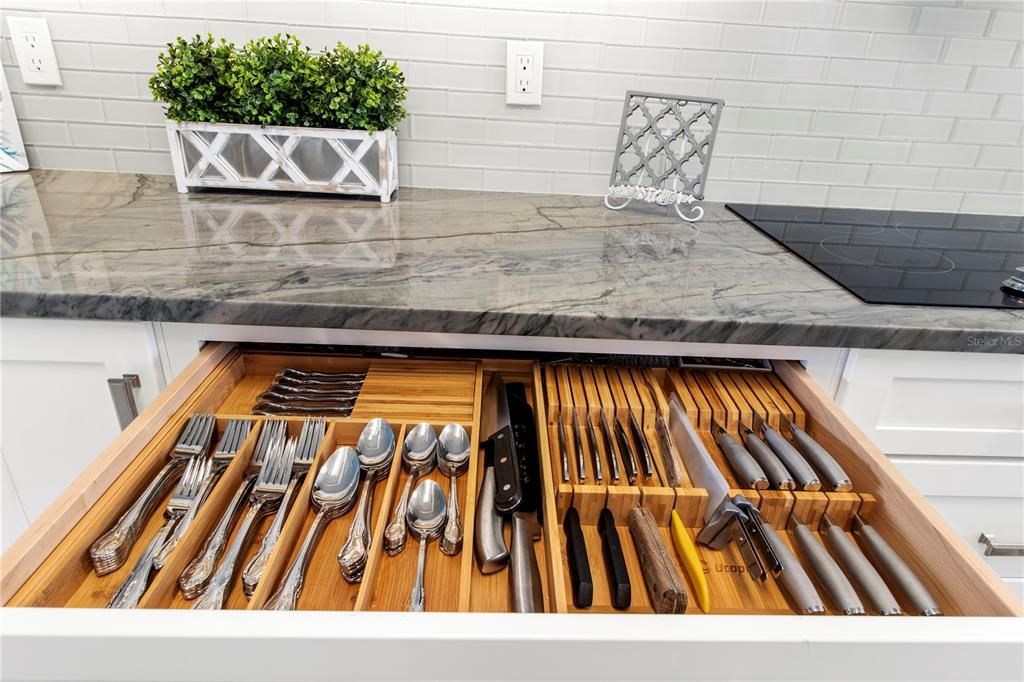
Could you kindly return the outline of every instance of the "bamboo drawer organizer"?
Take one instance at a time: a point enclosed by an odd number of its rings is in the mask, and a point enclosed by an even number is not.
[[[654,414],[666,414],[668,397],[675,392],[729,483],[736,483],[709,431],[712,418],[733,433],[757,414],[786,435],[782,417],[791,418],[832,453],[854,481],[853,494],[741,490],[793,546],[785,527],[791,516],[815,527],[824,513],[847,526],[854,513],[861,512],[917,572],[949,616],[1019,615],[1022,607],[984,562],[966,545],[795,362],[776,362],[772,374],[711,370],[641,369],[591,365],[544,365],[532,359],[379,359],[210,343],[2,557],[0,587],[5,607],[104,607],[164,519],[159,506],[122,569],[98,578],[88,558],[89,545],[112,525],[160,469],[191,414],[206,412],[217,415],[217,439],[231,417],[252,419],[254,428],[164,567],[152,579],[140,608],[189,608],[176,586],[178,577],[210,531],[241,481],[265,418],[250,414],[257,398],[283,367],[325,371],[367,370],[366,379],[350,418],[332,418],[255,595],[246,601],[237,579],[225,608],[257,610],[276,587],[313,516],[308,497],[316,471],[337,446],[354,444],[367,420],[380,416],[392,423],[399,445],[388,478],[376,486],[371,522],[374,539],[362,583],[352,585],[342,580],[336,558],[355,511],[331,522],[312,557],[298,606],[299,610],[404,611],[413,580],[415,539],[395,558],[382,552],[382,533],[405,478],[400,456],[401,442],[410,426],[425,420],[438,430],[451,421],[465,426],[473,445],[468,471],[457,480],[465,534],[462,552],[453,558],[441,554],[436,541],[430,544],[426,578],[427,611],[500,612],[510,611],[509,570],[483,576],[472,555],[476,496],[483,477],[480,424],[482,394],[492,374],[525,384],[537,418],[542,483],[543,535],[534,545],[541,573],[546,612],[572,612],[561,521],[570,504],[580,511],[595,587],[593,612],[612,612],[596,524],[599,512],[607,505],[617,520],[632,584],[632,613],[651,612],[626,520],[629,510],[641,503],[655,515],[670,554],[675,556],[667,528],[673,508],[693,535],[702,525],[708,495],[688,480],[674,488],[667,485],[654,424]],[[573,467],[568,485],[561,481],[557,424],[564,420],[571,454],[573,446],[572,412],[579,418],[586,461],[592,466],[585,418],[594,418],[599,451],[605,446],[597,415],[628,425],[634,414],[651,445],[656,471],[635,486],[606,480],[579,482]],[[711,589],[712,611],[719,614],[793,614],[773,578],[759,586],[742,572],[737,551],[732,547],[718,553],[701,548]],[[302,425],[300,417],[284,417],[294,437]],[[436,470],[431,475],[447,492],[447,480]],[[700,613],[691,598],[687,613]]]
[[[398,445],[388,478],[377,483],[371,506],[372,546],[362,582],[353,585],[342,579],[336,557],[347,536],[356,509],[329,523],[311,558],[297,610],[405,610],[415,574],[417,541],[411,536],[404,551],[392,558],[383,551],[382,533],[407,477],[401,462],[401,446],[407,430],[421,421],[430,422],[438,433],[450,421],[464,425],[472,441],[469,468],[456,483],[465,531],[463,551],[454,557],[441,554],[437,540],[429,545],[425,587],[428,611],[507,611],[510,605],[508,571],[483,576],[472,561],[476,494],[484,473],[479,448],[480,400],[493,367],[481,360],[396,360],[236,351],[200,388],[107,489],[6,604],[12,606],[105,607],[163,522],[162,512],[171,493],[157,507],[125,564],[115,572],[97,577],[88,558],[88,546],[115,522],[162,466],[189,416],[200,411],[217,415],[216,442],[230,418],[252,419],[253,427],[242,448],[222,476],[165,566],[153,576],[139,608],[191,608],[177,586],[178,577],[201,547],[246,474],[246,468],[265,418],[251,415],[257,396],[271,384],[275,374],[286,366],[315,371],[367,370],[366,379],[350,418],[328,418],[328,430],[288,515],[263,577],[251,599],[246,598],[236,577],[225,603],[227,609],[259,609],[278,585],[316,513],[309,500],[315,473],[337,447],[355,444],[362,429],[371,417],[385,417],[394,428]],[[498,364],[505,382],[524,381],[536,406],[534,364],[526,360]],[[557,603],[549,583],[544,541],[535,544],[545,581],[545,602],[555,611]],[[238,566],[243,567],[258,550],[259,539],[273,520],[267,515]],[[303,417],[280,417],[288,422],[288,436],[298,436]],[[438,482],[447,495],[449,478],[436,469],[428,476]]]

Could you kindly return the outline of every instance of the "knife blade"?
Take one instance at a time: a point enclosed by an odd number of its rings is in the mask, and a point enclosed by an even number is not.
[[[566,538],[566,551],[572,589],[574,606],[578,608],[587,608],[591,606],[593,601],[593,583],[588,554],[577,510],[573,507],[569,507],[564,518],[563,527]]]
[[[621,477],[619,463],[616,454],[614,440],[610,428],[603,412],[600,412],[600,423],[605,445],[605,451],[608,453],[610,472],[613,482],[619,482]]]
[[[477,502],[476,515],[477,520],[474,529],[474,545],[476,557],[480,571],[484,574],[496,573],[507,565],[509,558],[509,552],[504,540],[503,525],[503,518],[497,511],[494,504],[495,490],[495,480],[490,443],[485,443],[485,468]]]
[[[747,450],[761,467],[772,486],[779,490],[793,490],[796,484],[787,469],[767,444],[762,441],[751,429],[741,424],[741,430]]]
[[[640,462],[644,477],[648,479],[654,476],[653,458],[649,446],[641,428],[634,414],[630,412],[629,419],[630,426],[635,446],[635,451],[640,454]]]
[[[835,492],[850,492],[853,487],[850,478],[834,458],[827,450],[790,420],[788,424],[797,447],[806,459],[823,478]]]
[[[842,615],[865,615],[864,606],[847,577],[822,544],[814,538],[814,534],[808,526],[796,521],[793,529],[795,540],[801,552],[807,559],[816,578],[828,594],[832,602]]]
[[[602,547],[609,584],[612,604],[614,608],[621,610],[628,609],[631,603],[631,586],[627,567],[622,549],[620,537],[611,511],[606,506],[599,515],[598,528],[602,541]]]
[[[561,463],[562,483],[570,483],[570,473],[569,458],[567,440],[564,423],[560,418],[558,424],[558,432]]]
[[[680,464],[674,447],[671,440],[667,425],[662,415],[658,414],[655,421],[659,440],[660,453],[662,457],[662,461],[666,472],[666,477],[669,485],[673,487],[680,487],[683,483],[683,477]]]
[[[826,515],[821,519],[825,529],[824,535],[826,544],[858,588],[866,597],[874,612],[883,616],[895,616],[902,615],[902,609],[884,581],[864,554],[837,524]]]
[[[581,483],[587,480],[585,457],[582,442],[582,437],[577,416],[575,410],[572,413],[572,423],[574,444],[577,467],[577,481]]]
[[[482,410],[481,421],[481,430],[493,445],[493,463],[495,482],[494,506],[499,512],[508,513],[516,511],[522,501],[521,473],[518,466],[506,388],[499,374],[493,374],[490,381],[483,403],[487,408]]]
[[[857,514],[853,522],[853,532],[868,556],[891,585],[895,585],[906,601],[912,605],[915,613],[921,616],[943,616],[941,608],[920,579],[889,543],[870,525]]]
[[[764,421],[758,417],[759,427],[765,440],[773,451],[783,463],[792,476],[798,489],[805,491],[818,491],[822,487],[818,476],[795,447],[790,444],[780,433],[772,428]]]
[[[636,485],[638,474],[636,461],[627,435],[621,423],[617,420],[613,420],[616,437],[626,476],[629,485]]]
[[[737,481],[741,487],[758,490],[768,488],[768,482],[764,472],[749,452],[716,421],[712,420],[712,432],[720,448],[736,475]]]
[[[599,482],[603,481],[603,467],[600,456],[596,435],[592,421],[588,416],[586,423],[586,427],[588,439],[588,443],[593,456],[594,474],[595,480]]]

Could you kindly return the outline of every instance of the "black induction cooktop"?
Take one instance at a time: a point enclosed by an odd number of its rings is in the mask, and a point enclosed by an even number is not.
[[[1024,309],[1024,299],[1009,295],[1001,286],[1024,262],[1024,217],[777,205],[727,204],[728,208],[866,303]]]

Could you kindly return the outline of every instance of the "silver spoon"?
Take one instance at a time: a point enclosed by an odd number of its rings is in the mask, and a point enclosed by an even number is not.
[[[426,548],[430,541],[438,536],[447,516],[445,497],[440,487],[434,480],[426,479],[417,485],[410,499],[406,518],[410,531],[420,539],[416,577],[410,596],[409,611],[425,611],[425,591],[424,587]]]
[[[357,583],[361,581],[371,543],[371,534],[369,524],[369,515],[372,502],[373,490],[378,480],[387,476],[395,453],[396,441],[393,429],[387,421],[379,417],[370,420],[361,432],[356,446],[363,478],[363,484],[359,499],[356,515],[349,530],[347,540],[339,552],[338,559],[343,577],[350,583]]]
[[[312,488],[311,501],[317,512],[298,553],[291,563],[278,589],[262,608],[269,610],[294,610],[301,591],[305,573],[313,550],[322,532],[330,521],[346,513],[353,505],[360,478],[360,466],[358,452],[349,445],[335,450],[318,472]]]
[[[407,538],[407,531],[405,519],[409,496],[418,477],[430,473],[435,465],[435,453],[437,449],[437,435],[430,423],[419,423],[407,434],[403,444],[402,463],[407,475],[403,491],[395,508],[390,522],[384,531],[384,549],[390,555],[395,555],[403,551]]]
[[[438,468],[449,476],[449,487],[447,520],[440,542],[440,550],[447,555],[455,555],[461,551],[463,540],[463,529],[458,502],[458,492],[456,480],[468,467],[471,448],[471,442],[466,431],[460,424],[450,423],[444,427],[440,435],[437,450],[437,460]]]

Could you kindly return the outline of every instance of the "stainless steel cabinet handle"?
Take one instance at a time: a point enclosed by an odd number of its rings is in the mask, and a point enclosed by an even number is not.
[[[985,545],[984,555],[989,556],[1024,556],[1024,544],[1001,543],[997,542],[994,535],[987,533],[981,533],[978,542]]]
[[[125,374],[118,378],[111,378],[107,380],[109,389],[119,424],[123,431],[139,413],[135,400],[133,389],[141,386],[140,376],[136,374]]]

